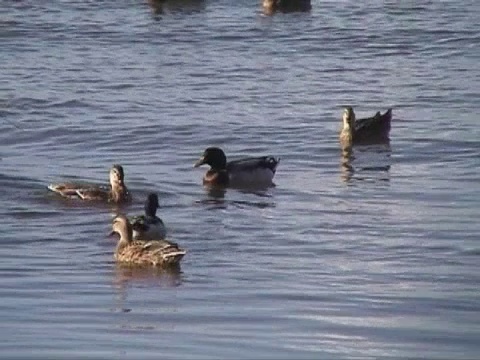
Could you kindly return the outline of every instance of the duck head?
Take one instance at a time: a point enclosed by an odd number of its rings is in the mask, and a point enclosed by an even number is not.
[[[131,225],[128,219],[125,215],[118,215],[113,219],[112,226],[112,230],[109,235],[112,236],[116,234],[120,234],[120,242],[124,241],[129,242],[131,241],[133,234],[132,226]]]
[[[343,126],[344,130],[347,129],[352,131],[354,130],[355,118],[355,114],[352,107],[348,106],[350,107],[346,107],[343,114]]]
[[[119,187],[123,187],[124,185],[124,174],[123,167],[120,165],[115,164],[112,167],[109,174],[110,180],[110,185],[114,188]]]
[[[263,0],[263,4],[262,4],[264,11],[268,14],[274,13],[277,8],[277,0]]]
[[[147,198],[144,205],[145,213],[148,216],[155,217],[156,215],[157,208],[159,208],[159,202],[157,194],[153,193],[150,193]]]
[[[220,148],[216,147],[210,147],[205,150],[203,154],[200,158],[194,165],[194,167],[198,167],[204,164],[210,165],[212,169],[222,170],[226,168],[227,163],[225,153]]]

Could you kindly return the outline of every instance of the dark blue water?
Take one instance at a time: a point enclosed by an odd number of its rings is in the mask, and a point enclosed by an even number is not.
[[[161,12],[145,1],[0,1],[0,282],[0,351],[6,357],[196,358],[347,359],[470,359],[480,357],[479,224],[480,133],[478,129],[480,4],[475,1],[357,3],[313,1],[311,13],[263,15],[258,1],[168,1]],[[159,193],[162,217],[172,238],[188,250],[180,273],[121,268],[113,262],[114,239],[108,238],[112,216],[119,211],[140,214],[144,197],[151,190]],[[229,190],[224,194],[210,193],[200,185],[204,170],[191,167],[209,145],[222,146],[229,157],[268,154],[282,157],[273,188],[258,193]],[[106,183],[112,163],[124,165],[127,185],[136,198],[130,207],[84,205],[59,199],[45,189],[49,183],[69,178]],[[343,157],[337,141],[341,114],[345,105],[353,105],[359,118],[394,107],[390,146],[356,148],[352,157]]]

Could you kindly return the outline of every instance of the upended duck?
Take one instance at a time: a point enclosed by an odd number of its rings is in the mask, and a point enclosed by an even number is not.
[[[114,164],[110,170],[109,175],[110,187],[91,185],[76,183],[69,183],[49,184],[48,189],[59,194],[64,197],[69,198],[76,198],[88,201],[102,201],[118,203],[130,202],[131,196],[124,182],[124,174],[123,167],[120,165]]]
[[[340,133],[340,141],[343,147],[350,147],[356,144],[366,144],[383,143],[389,141],[389,134],[391,126],[392,114],[392,109],[390,108],[383,114],[377,112],[374,116],[356,120],[355,114],[352,107],[348,107],[344,109],[343,118],[343,127]]]
[[[186,253],[186,250],[182,249],[175,243],[165,240],[139,241],[133,240],[133,233],[132,226],[125,215],[118,215],[113,219],[111,236],[117,233],[120,237],[117,244],[114,255],[115,260],[120,263],[132,265],[143,265],[163,267],[178,266]]]
[[[144,207],[145,214],[132,217],[131,221],[133,233],[133,240],[147,240],[164,239],[166,236],[166,228],[162,219],[156,216],[157,209],[159,208],[159,202],[157,194],[151,192],[147,197]]]
[[[233,161],[227,162],[226,156],[223,150],[217,147],[209,147],[204,152],[200,159],[194,165],[195,168],[207,163],[210,167],[203,178],[204,185],[213,185],[225,187],[227,186],[236,187],[267,187],[273,185],[273,178],[276,172],[280,159],[272,156],[250,157],[240,159]]]
[[[277,11],[284,12],[292,12],[307,11],[311,10],[311,0],[263,0],[262,4],[264,12],[268,14],[272,14]]]

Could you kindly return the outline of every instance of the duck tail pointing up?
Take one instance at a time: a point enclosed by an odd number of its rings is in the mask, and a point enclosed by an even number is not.
[[[276,158],[272,156],[268,156],[270,157],[267,157],[266,161],[269,167],[273,173],[275,173],[277,168],[280,161],[280,158],[278,157]]]
[[[391,129],[392,113],[392,108],[389,108],[382,117],[383,117],[384,121],[384,131],[387,135],[387,137]]]

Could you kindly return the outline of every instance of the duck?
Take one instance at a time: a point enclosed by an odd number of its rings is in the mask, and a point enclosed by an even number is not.
[[[340,142],[344,148],[348,148],[356,144],[367,144],[384,143],[389,141],[389,134],[391,126],[392,114],[392,108],[390,108],[382,115],[379,110],[374,116],[356,120],[355,114],[352,107],[349,106],[344,109],[343,118],[343,126],[339,136]]]
[[[280,159],[272,156],[248,157],[228,162],[224,151],[218,147],[208,147],[198,161],[194,165],[194,167],[199,167],[205,164],[210,166],[210,168],[203,177],[203,185],[212,185],[224,187],[233,187],[270,186],[274,185],[273,180]]]
[[[124,171],[122,166],[114,163],[109,173],[110,187],[92,185],[88,185],[76,183],[61,183],[48,185],[48,189],[61,195],[62,197],[79,199],[87,201],[103,201],[117,203],[123,203],[131,201],[131,196],[124,182]]]
[[[157,208],[159,208],[159,201],[156,193],[149,193],[144,205],[145,214],[132,217],[131,221],[133,232],[133,240],[145,240],[164,239],[166,236],[166,228],[162,219],[156,216]]]
[[[311,10],[311,0],[263,0],[262,6],[265,13],[268,14],[272,14],[277,11],[284,12],[300,12],[298,11],[305,12]]]
[[[179,266],[181,260],[187,251],[179,247],[176,243],[163,239],[147,241],[137,241],[133,240],[133,231],[131,223],[124,214],[120,214],[113,219],[112,225],[112,229],[110,236],[117,234],[120,236],[114,254],[114,259],[119,263],[131,265],[144,266],[164,267]]]

